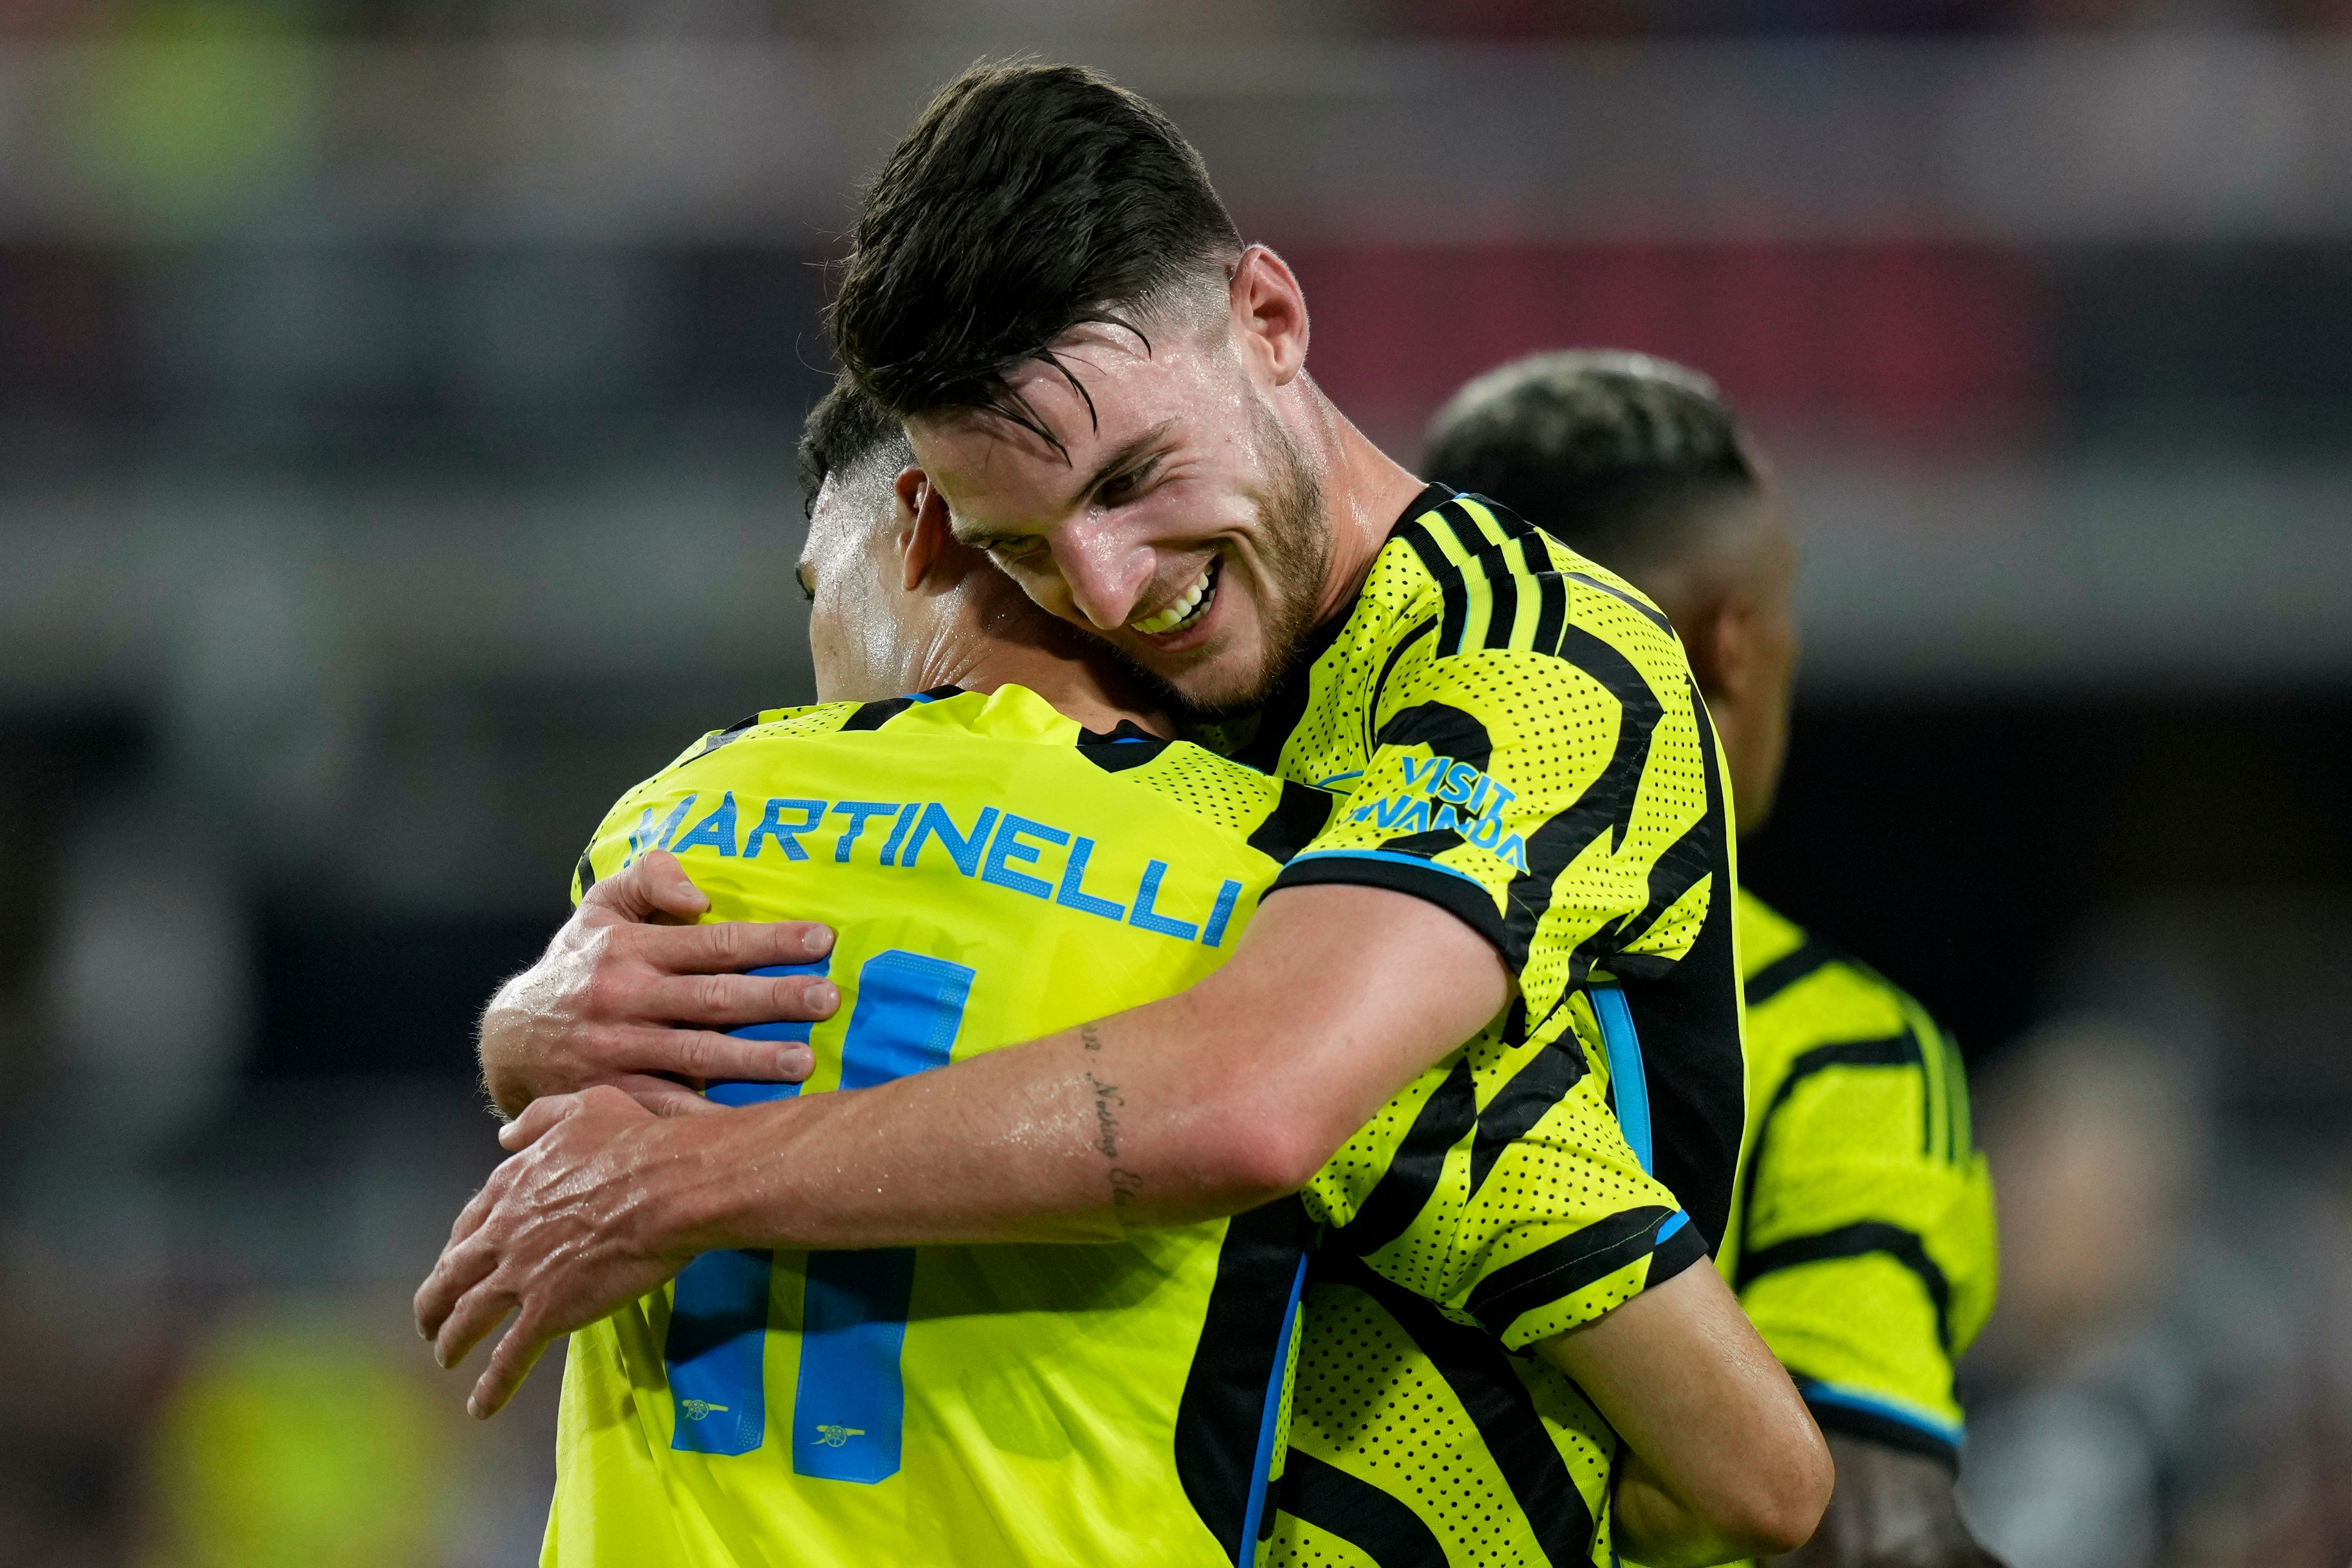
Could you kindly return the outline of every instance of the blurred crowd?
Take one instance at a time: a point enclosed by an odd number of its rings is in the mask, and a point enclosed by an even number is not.
[[[1420,423],[1461,377],[1532,349],[1602,342],[1687,359],[1769,424],[1814,553],[1806,603],[1816,653],[1767,894],[1826,928],[1957,1026],[2001,1205],[2002,1301],[1961,1375],[1970,1418],[1963,1500],[2012,1568],[2344,1568],[2352,1533],[2352,846],[2331,804],[2295,815],[2231,723],[2258,707],[2305,782],[2342,779],[2352,376],[2336,347],[2352,320],[2341,0],[883,0],[5,2],[0,20],[0,814],[22,888],[1,915],[0,1568],[470,1568],[532,1560],[552,1476],[553,1364],[506,1416],[478,1427],[409,1328],[407,1301],[457,1207],[498,1155],[471,1073],[470,1019],[559,920],[569,866],[606,801],[703,728],[806,695],[790,447],[824,376],[815,329],[835,215],[929,79],[875,80],[875,58],[950,71],[982,49],[1094,41],[1156,78],[1257,232],[1292,250],[1330,338],[1316,373],[1408,461]],[[2153,772],[2158,808],[2127,816],[2118,773],[2042,778],[1988,755],[2122,712],[2209,738]],[[1393,107],[1435,84],[1483,120],[1459,156],[1424,120],[1397,145]],[[2060,797],[2077,818],[2120,824],[2074,870],[2031,872]],[[1839,929],[1839,885],[1865,865],[1917,918]],[[703,54],[499,55],[502,41],[709,41]],[[390,44],[339,76],[247,46],[285,40]],[[1819,780],[1882,762],[1924,734],[1923,758],[1832,798]],[[741,39],[779,46],[707,93],[700,72]],[[2065,128],[2106,105],[2130,110],[2097,147]],[[1927,102],[1939,151],[1887,148]],[[1971,95],[1985,49],[2010,97]],[[2087,59],[2083,36],[2153,43]],[[1566,79],[1608,110],[1578,121]]]

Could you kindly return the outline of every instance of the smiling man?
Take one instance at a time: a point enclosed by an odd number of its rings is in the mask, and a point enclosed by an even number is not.
[[[1398,1134],[1362,1155],[1363,1197],[1328,1209],[1325,1254],[1384,1264],[1414,1249],[1402,1226],[1435,1193],[1478,1218],[1519,1218],[1472,1257],[1433,1260],[1437,1310],[1518,1352],[1652,1322],[1737,1324],[1735,1303],[1701,1260],[1724,1228],[1743,1117],[1729,833],[1713,733],[1672,630],[1640,594],[1505,511],[1416,481],[1350,426],[1305,373],[1308,320],[1297,280],[1269,250],[1242,245],[1192,151],[1151,107],[1083,70],[979,67],[944,89],[894,153],[871,191],[831,325],[849,374],[899,419],[964,540],[988,549],[1040,605],[1115,646],[1213,725],[1201,734],[1281,779],[1342,796],[1328,824],[1276,875],[1234,957],[1182,994],[898,1083],[738,1111],[689,1157],[657,1124],[561,1136],[581,1102],[530,1115],[517,1139],[559,1142],[468,1209],[418,1306],[452,1361],[519,1306],[478,1396],[495,1408],[545,1339],[640,1292],[680,1247],[841,1248],[1102,1238],[1240,1212],[1306,1186],[1369,1121]],[[1829,1480],[1818,1440],[1759,1385],[1739,1432],[1651,1416],[1601,1357],[1570,1371],[1626,1440],[1558,1417],[1507,1364],[1488,1385],[1548,1453],[1506,1480],[1544,1531],[1507,1562],[1608,1549],[1664,1565],[1787,1549],[1811,1531]],[[485,1072],[503,1106],[610,1082],[659,1097],[658,1076],[781,1071],[676,1022],[714,1025],[824,1005],[713,973],[688,996],[669,970],[559,937],[560,957],[511,985],[484,1025]],[[1630,1203],[1594,1219],[1567,1167],[1508,1176],[1496,1155],[1552,1118],[1605,1103],[1674,1203]],[[1349,1517],[1371,1490],[1334,1482],[1327,1531],[1379,1563],[1454,1557],[1426,1519]],[[611,1187],[627,1223],[551,1241],[542,1218]],[[1094,1074],[1121,1086],[1117,1154],[1101,1147]],[[1687,1443],[1702,1458],[1668,1474],[1649,1457]]]

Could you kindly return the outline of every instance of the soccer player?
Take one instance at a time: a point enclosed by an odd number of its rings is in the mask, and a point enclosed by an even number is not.
[[[1717,1261],[1768,1342],[1795,1376],[1837,1459],[1833,1500],[1803,1560],[1824,1564],[1987,1563],[1953,1504],[1962,1417],[1953,1394],[1953,1364],[1990,1312],[1996,1280],[1993,1207],[1984,1159],[1970,1147],[1969,1097],[1960,1058],[1917,1002],[1854,958],[1786,920],[1743,886],[1738,905],[1748,1012],[1749,1145],[1741,1191]],[[1622,573],[1665,610],[1679,631],[1725,746],[1739,832],[1753,832],[1769,816],[1783,758],[1796,650],[1791,600],[1796,558],[1780,493],[1761,456],[1707,380],[1684,368],[1642,356],[1590,351],[1532,356],[1466,385],[1435,419],[1423,465],[1437,477],[1527,511],[1578,551]]]
[[[546,1556],[551,1564],[894,1561],[1227,1561],[1253,1542],[1276,1443],[1287,1307],[1296,1300],[1307,1216],[1400,1200],[1359,1173],[1402,1128],[1395,1117],[1360,1134],[1303,1195],[1226,1221],[1135,1231],[1110,1246],[710,1253],[688,1264],[669,1295],[656,1291],[576,1333],[566,1374],[559,1485]],[[928,685],[921,695],[772,712],[711,735],[615,805],[577,871],[581,895],[648,855],[691,864],[717,914],[740,920],[787,904],[830,918],[837,943],[808,969],[830,969],[851,993],[845,1030],[789,1030],[819,1060],[816,1087],[878,1082],[1098,1010],[1179,989],[1229,952],[1283,857],[1321,828],[1333,799],[1149,733],[1162,719],[1104,646],[1064,632],[981,558],[946,541],[939,507],[919,515],[896,425],[846,391],[819,406],[803,445],[819,488],[803,563],[821,693],[836,697]],[[1536,1137],[1492,1151],[1495,1183],[1521,1184],[1530,1165],[1616,1196],[1619,1213],[1672,1199],[1633,1172],[1615,1124],[1594,1097],[1560,1107]],[[1514,1220],[1454,1213],[1449,1195],[1409,1187],[1400,1248],[1358,1268],[1410,1295],[1416,1256],[1488,1244]],[[1724,1404],[1706,1388],[1769,1368],[1762,1344],[1673,1343],[1671,1324],[1651,1355],[1699,1371],[1680,1419],[1706,1425]],[[792,1095],[799,1087],[730,1083],[710,1092],[733,1105]],[[1097,1085],[1102,1136],[1116,1141],[1120,1092]],[[910,776],[940,801],[889,801]],[[1651,1401],[1672,1383],[1623,1374]]]
[[[1658,1322],[1746,1332],[1727,1290],[1698,1260],[1723,1233],[1744,1117],[1728,834],[1713,733],[1664,618],[1632,590],[1507,512],[1421,484],[1357,433],[1304,374],[1308,319],[1296,278],[1269,250],[1242,244],[1192,150],[1152,107],[1081,69],[977,67],[942,90],[870,190],[830,325],[849,375],[899,419],[963,541],[988,550],[1036,602],[1129,655],[1193,709],[1226,716],[1221,743],[1284,780],[1343,795],[1328,824],[1283,868],[1230,961],[1179,996],[892,1084],[751,1107],[686,1127],[629,1124],[626,1158],[614,1095],[527,1114],[514,1141],[554,1141],[545,1155],[508,1166],[462,1220],[419,1298],[419,1319],[452,1361],[516,1309],[476,1394],[495,1409],[545,1339],[639,1296],[696,1247],[847,1248],[1097,1238],[1242,1212],[1303,1187],[1335,1157],[1379,1185],[1331,1210],[1325,1247],[1431,1270],[1429,1294],[1516,1352],[1548,1344],[1625,1441],[1556,1468],[1632,1555],[1691,1563],[1792,1546],[1811,1533],[1829,1481],[1816,1434],[1790,1423],[1768,1379],[1748,1385],[1736,1422],[1647,1422],[1633,1385],[1613,1381],[1641,1357],[1583,1353]],[[754,993],[707,975],[690,1006],[678,974],[572,935],[485,1019],[485,1071],[504,1105],[665,1073],[709,1074],[713,1035],[659,1024],[740,1021]],[[1496,1181],[1496,1152],[1528,1139],[1558,1103],[1633,1092],[1643,1083],[1652,1172],[1675,1198],[1577,1223],[1574,1178]],[[1427,1254],[1396,1228],[1423,1189],[1518,1222],[1475,1255]],[[628,1223],[558,1237],[550,1217],[610,1201]],[[1120,1085],[1118,1153],[1103,1152],[1093,1080]],[[1391,1144],[1353,1163],[1344,1146],[1374,1117],[1394,1122]]]

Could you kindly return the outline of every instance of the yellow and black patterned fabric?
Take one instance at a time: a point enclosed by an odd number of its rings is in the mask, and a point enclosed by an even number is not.
[[[1310,1282],[1275,1561],[1288,1563],[1553,1563],[1608,1559],[1608,1483],[1616,1439],[1567,1380],[1518,1352],[1586,1322],[1704,1256],[1727,1222],[1744,1116],[1731,845],[1715,737],[1672,629],[1639,591],[1499,507],[1433,486],[1412,504],[1379,555],[1349,617],[1326,631],[1260,713],[1199,738],[1289,780],[1342,795],[1329,825],[1290,859],[1273,888],[1347,882],[1402,891],[1451,911],[1495,944],[1518,983],[1513,1005],[1480,1038],[1431,1069],[1334,1161],[1306,1196],[1328,1228]],[[1432,1249],[1422,1217],[1446,1217],[1456,1243]]]
[[[1959,1054],[1916,1001],[1853,957],[1822,943],[1743,891],[1738,903],[1750,1071],[1749,1149],[1733,1227],[1717,1261],[1768,1343],[1792,1374],[1821,1426],[1955,1463],[1963,1432],[1952,1367],[1990,1314],[1998,1282],[1992,1190],[1983,1155],[1972,1147],[1968,1088]]]

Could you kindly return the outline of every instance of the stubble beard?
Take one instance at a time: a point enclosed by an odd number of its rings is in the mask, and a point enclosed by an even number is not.
[[[1258,505],[1260,552],[1266,596],[1257,606],[1261,622],[1261,660],[1255,670],[1240,673],[1229,687],[1181,694],[1181,700],[1194,718],[1212,721],[1242,716],[1260,707],[1282,682],[1315,629],[1316,614],[1330,560],[1331,542],[1326,499],[1319,479],[1294,435],[1270,408],[1254,399],[1250,404],[1255,436],[1271,458],[1266,491]]]

